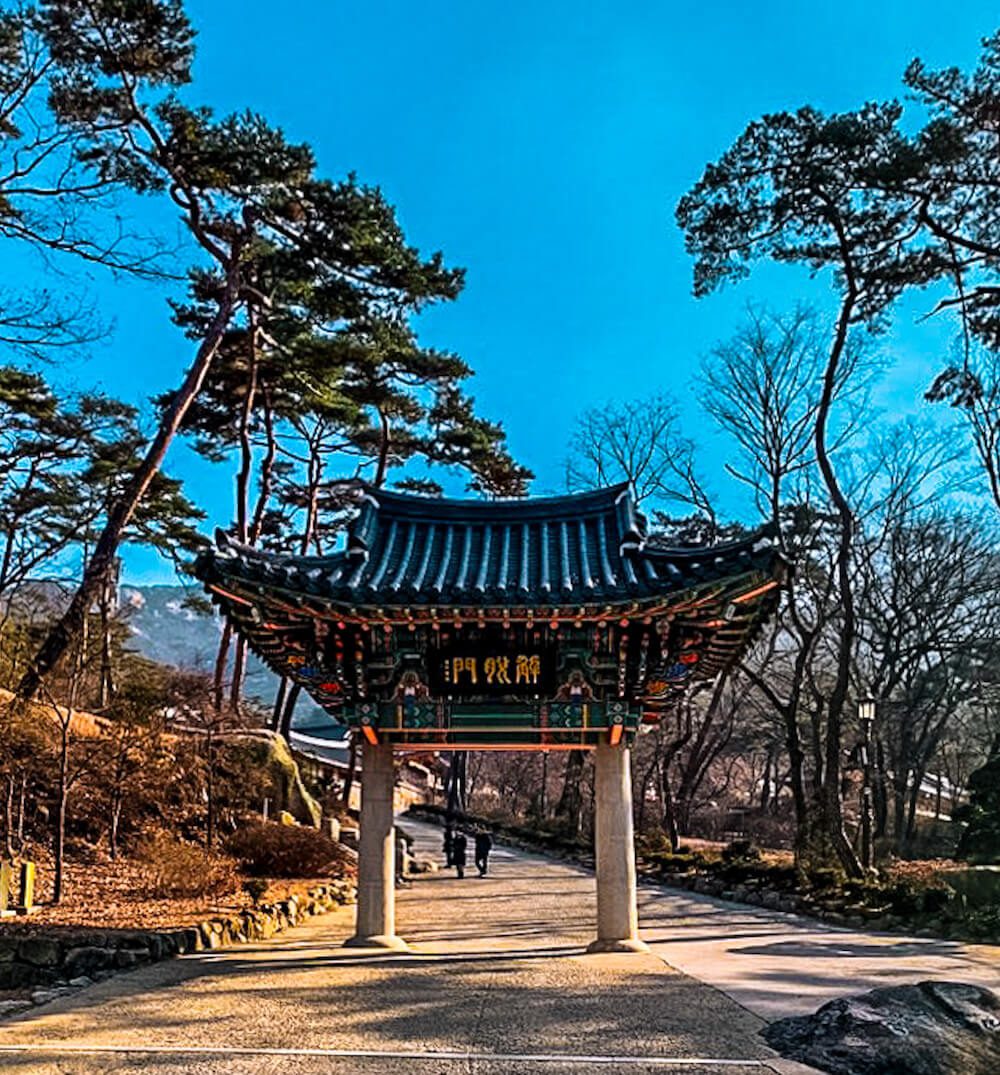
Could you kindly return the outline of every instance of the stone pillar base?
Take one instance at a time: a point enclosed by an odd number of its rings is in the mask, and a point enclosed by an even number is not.
[[[598,939],[592,942],[586,949],[588,954],[609,953],[644,953],[650,951],[649,946],[638,938],[612,940]]]
[[[372,936],[355,935],[344,942],[344,947],[374,948],[404,952],[409,951],[409,946],[401,937],[394,935],[381,934]]]

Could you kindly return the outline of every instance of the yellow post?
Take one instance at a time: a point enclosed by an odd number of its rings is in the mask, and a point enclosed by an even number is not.
[[[14,914],[11,904],[12,898],[12,870],[11,863],[7,861],[0,861],[0,917],[8,917]]]
[[[21,864],[20,883],[20,901],[18,907],[19,913],[31,913],[34,907],[35,862],[26,861]]]

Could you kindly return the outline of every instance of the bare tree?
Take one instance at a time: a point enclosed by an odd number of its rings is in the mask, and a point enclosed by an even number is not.
[[[717,523],[710,499],[696,473],[693,442],[681,434],[677,406],[668,396],[661,394],[650,398],[610,404],[587,411],[580,417],[570,442],[570,452],[566,467],[567,486],[571,489],[582,489],[628,482],[639,504],[662,508],[668,505],[684,505],[704,518],[713,529]]]

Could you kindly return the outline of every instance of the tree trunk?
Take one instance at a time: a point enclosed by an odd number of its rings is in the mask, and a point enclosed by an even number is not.
[[[111,702],[115,689],[113,663],[113,652],[111,632],[112,618],[117,606],[116,597],[121,565],[121,561],[116,558],[113,571],[105,580],[101,593],[100,606],[101,642],[98,708],[103,711]]]
[[[539,819],[543,824],[546,818],[548,805],[547,800],[548,766],[548,751],[543,750],[541,753],[541,777],[539,789]]]
[[[761,781],[761,788],[758,803],[761,812],[766,812],[774,794],[774,785],[772,781],[772,765],[776,773],[777,767],[777,760],[774,756],[773,750],[769,749],[765,757],[764,769]]]
[[[905,844],[907,787],[908,783],[906,772],[894,774],[893,783],[893,834],[896,850],[901,853]]]
[[[389,420],[383,411],[379,410],[380,430],[380,446],[376,473],[373,483],[376,488],[381,488],[386,481],[391,443],[391,432]]]
[[[342,792],[342,802],[345,807],[349,806],[356,775],[359,751],[358,734],[351,734],[350,738],[348,767]]]
[[[661,791],[663,803],[663,825],[668,837],[672,851],[676,853],[680,846],[680,838],[674,806],[674,800],[669,777],[669,765],[665,764],[661,770]]]
[[[15,782],[13,774],[7,776],[7,786],[5,798],[5,809],[4,813],[5,819],[4,844],[6,857],[9,859],[13,857],[14,811],[14,786]]]
[[[637,814],[635,825],[636,830],[640,832],[644,831],[646,816],[646,802],[648,789],[656,767],[656,761],[655,756],[653,761],[647,766],[639,780],[634,799],[636,804]]]
[[[118,843],[122,805],[122,800],[121,795],[116,793],[113,798],[109,831],[109,854],[112,861],[118,860]]]
[[[213,677],[213,706],[216,717],[220,716],[223,709],[225,690],[225,675],[232,636],[232,627],[228,617],[224,623],[216,658]]]
[[[215,788],[214,784],[215,770],[215,756],[214,729],[209,725],[206,738],[206,845],[210,850],[214,847],[215,839]]]
[[[786,730],[786,748],[789,759],[789,777],[795,811],[797,827],[804,828],[807,824],[809,809],[804,776],[805,753],[802,748],[795,712],[790,708],[784,714]]]
[[[288,693],[278,730],[281,735],[288,741],[290,736],[295,709],[301,690],[301,684],[294,683]]]
[[[875,739],[875,775],[873,793],[875,820],[875,838],[884,838],[888,830],[888,796],[886,788],[885,752],[881,739]]]
[[[452,751],[449,756],[449,765],[446,786],[446,825],[450,825],[457,814],[465,814],[467,807],[467,751]]]
[[[581,784],[584,766],[584,752],[579,750],[568,751],[561,794],[555,812],[557,818],[574,834],[580,833],[582,799]]]
[[[236,517],[237,539],[244,544],[250,544],[250,484],[253,468],[253,446],[251,440],[251,423],[256,402],[259,366],[257,340],[256,306],[252,302],[247,305],[248,317],[248,341],[249,351],[246,389],[241,413],[239,430],[240,464],[236,479]],[[245,638],[237,637],[234,656],[233,671],[230,687],[230,705],[233,712],[239,716],[241,709],[242,692],[247,648]]]
[[[238,717],[242,717],[242,692],[246,666],[247,646],[246,639],[240,635],[237,635],[235,641],[232,676],[230,686],[230,707],[233,714]]]
[[[279,686],[272,711],[270,727],[275,731],[280,727],[282,714],[283,714],[288,687],[290,680],[286,677],[282,677],[279,682]]]
[[[908,798],[904,843],[902,849],[908,853],[916,834],[916,812],[919,798],[921,791],[922,777],[921,773],[915,773],[913,783]]]
[[[846,273],[848,281],[824,375],[823,387],[817,413],[814,439],[817,463],[839,519],[839,535],[835,566],[838,584],[841,621],[837,642],[836,676],[826,704],[824,771],[821,792],[823,821],[829,838],[844,869],[851,877],[862,878],[864,870],[844,831],[840,792],[843,713],[850,685],[850,673],[856,636],[856,615],[851,573],[851,560],[855,524],[854,515],[837,479],[827,448],[827,426],[835,394],[840,360],[847,342],[848,329],[858,296],[849,264]]]
[[[26,810],[26,799],[28,780],[27,775],[22,775],[20,783],[18,802],[16,832],[16,849],[18,853],[23,849],[24,843],[24,830]]]
[[[61,735],[57,799],[57,817],[53,877],[53,903],[58,904],[62,901],[65,857],[65,836],[68,790],[68,770],[71,709]]]
[[[270,393],[265,385],[262,391],[263,402],[262,413],[264,423],[266,443],[265,453],[261,462],[259,491],[250,525],[248,543],[255,546],[260,538],[273,484],[274,468],[277,452],[277,439],[275,434],[273,409]]]
[[[164,412],[157,430],[139,467],[108,514],[104,528],[85,567],[82,580],[64,614],[50,629],[16,688],[16,698],[22,703],[31,700],[38,692],[42,683],[81,633],[88,613],[113,567],[114,561],[131,519],[161,467],[167,451],[187,412],[200,390],[236,307],[241,276],[239,249],[235,248],[227,271],[225,288],[216,314],[211,323],[181,386]]]

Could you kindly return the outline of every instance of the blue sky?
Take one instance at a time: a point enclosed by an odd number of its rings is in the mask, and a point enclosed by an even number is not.
[[[571,3],[554,0],[503,3],[306,0],[279,5],[261,0],[195,0],[187,6],[200,35],[192,96],[225,111],[252,107],[315,148],[323,173],[336,177],[350,170],[385,189],[413,242],[467,268],[467,287],[460,299],[421,318],[423,339],[462,354],[477,372],[473,388],[483,412],[505,423],[514,453],[537,473],[536,492],[559,491],[568,436],[578,413],[607,400],[670,391],[681,401],[690,435],[702,438],[702,459],[725,503],[741,508],[721,473],[726,447],[708,434],[691,383],[703,354],[738,327],[747,300],[765,301],[779,308],[828,294],[827,281],[811,281],[796,271],[762,267],[748,282],[704,301],[690,298],[691,265],[672,217],[675,202],[753,117],[806,103],[835,111],[901,93],[901,70],[917,54],[933,65],[972,65],[982,37],[1000,24],[995,4],[971,0],[943,9],[929,0],[885,3]],[[190,347],[170,324],[162,290],[94,278],[91,285],[116,331],[85,360],[59,371],[60,378],[140,401],[177,383]],[[894,362],[880,400],[889,411],[913,412],[948,343],[951,325],[914,323],[927,304],[916,301],[902,309],[887,346]],[[190,495],[209,510],[213,526],[232,515],[229,472],[207,468],[182,447],[173,449],[168,468],[188,478]],[[127,560],[130,581],[170,581],[171,571],[144,553]]]

